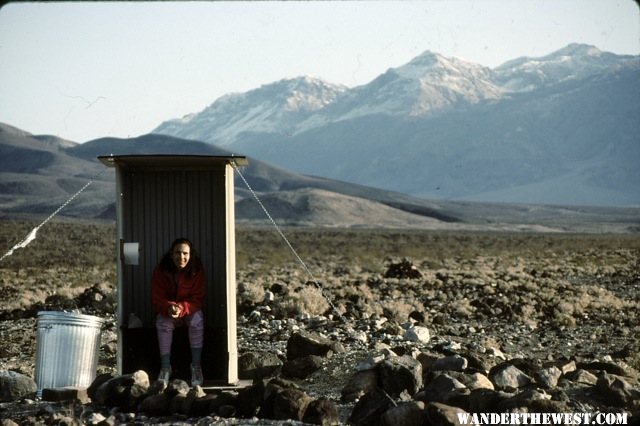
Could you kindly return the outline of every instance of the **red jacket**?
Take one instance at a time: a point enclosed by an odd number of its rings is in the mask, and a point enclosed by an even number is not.
[[[165,269],[159,265],[155,267],[152,275],[151,288],[152,302],[157,313],[168,316],[169,307],[173,304],[178,304],[182,310],[180,318],[193,314],[202,308],[205,294],[205,286],[206,278],[203,268],[200,268],[196,275],[192,277],[183,272],[172,272]]]

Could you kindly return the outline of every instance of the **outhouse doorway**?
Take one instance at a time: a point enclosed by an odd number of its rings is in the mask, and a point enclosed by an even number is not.
[[[120,375],[143,369],[154,379],[161,367],[155,325],[155,314],[151,302],[151,278],[154,267],[176,238],[188,238],[201,258],[207,275],[206,297],[203,306],[205,325],[202,365],[205,384],[234,384],[238,382],[237,363],[234,198],[234,167],[248,164],[245,157],[185,155],[120,155],[98,157],[102,163],[116,169],[116,206],[118,263],[117,267],[118,291],[118,343],[117,364]],[[188,342],[186,327],[178,327],[174,333],[172,352],[173,377],[189,380],[191,355]]]

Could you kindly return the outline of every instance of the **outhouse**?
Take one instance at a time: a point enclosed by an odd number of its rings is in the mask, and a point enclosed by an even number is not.
[[[154,267],[176,238],[183,237],[188,238],[201,258],[207,275],[206,298],[204,304],[205,330],[202,363],[205,384],[235,384],[238,380],[237,365],[234,199],[234,166],[247,164],[246,157],[198,155],[119,155],[98,157],[102,163],[116,169],[117,250],[118,338],[117,364],[120,375],[141,369],[147,371],[152,379],[156,378],[160,367],[154,312],[151,302],[151,278]],[[178,327],[174,333],[172,352],[172,364],[174,377],[190,379],[190,353],[186,327]]]

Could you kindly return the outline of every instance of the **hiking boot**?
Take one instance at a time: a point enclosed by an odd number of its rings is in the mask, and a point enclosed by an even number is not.
[[[161,368],[161,369],[158,376],[158,381],[160,381],[166,386],[167,386],[171,376],[172,370],[171,372],[171,367],[167,367],[169,368]]]
[[[191,365],[191,386],[194,387],[200,385],[202,385],[203,381],[203,375],[202,370],[200,365],[196,366]]]

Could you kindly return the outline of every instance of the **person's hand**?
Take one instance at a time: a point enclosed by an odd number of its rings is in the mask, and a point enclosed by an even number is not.
[[[173,304],[169,306],[169,314],[172,318],[176,319],[179,318],[180,314],[182,313],[182,308],[179,306],[181,305]]]

